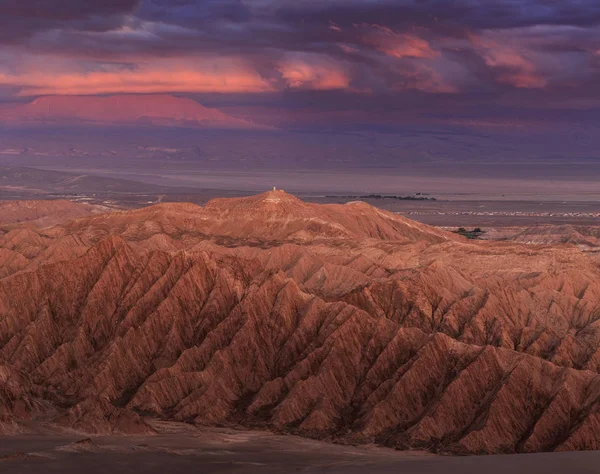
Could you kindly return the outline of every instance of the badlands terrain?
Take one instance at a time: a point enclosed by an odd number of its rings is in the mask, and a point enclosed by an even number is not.
[[[7,435],[53,430],[103,435],[154,436],[158,421],[267,430],[347,444],[373,445],[456,454],[526,453],[600,449],[600,263],[596,254],[553,239],[534,243],[526,234],[520,242],[473,241],[358,201],[344,204],[310,204],[280,190],[254,196],[212,200],[205,205],[165,203],[135,210],[106,212],[88,207],[76,212],[62,201],[48,201],[40,212],[31,212],[31,202],[13,203],[0,216],[0,433]],[[14,219],[15,205],[24,207],[34,224]]]

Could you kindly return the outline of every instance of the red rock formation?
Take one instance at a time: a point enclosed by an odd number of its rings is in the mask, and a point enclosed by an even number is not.
[[[69,220],[90,215],[99,212],[101,208],[98,206],[86,204],[80,204],[65,200],[36,200],[34,201],[6,201],[0,202],[0,228],[17,224],[28,223],[29,226],[41,228],[47,228]]]
[[[599,448],[600,368],[600,278],[597,259],[571,246],[528,246],[520,244],[469,241],[360,203],[324,206],[308,204],[280,191],[248,198],[213,201],[206,206],[171,204],[77,219],[46,230],[31,230],[3,238],[2,248],[20,257],[13,272],[6,263],[0,285],[0,375],[1,424],[16,429],[20,420],[39,418],[90,432],[149,432],[144,416],[206,424],[230,424],[286,431],[322,438],[464,453],[524,452]]]

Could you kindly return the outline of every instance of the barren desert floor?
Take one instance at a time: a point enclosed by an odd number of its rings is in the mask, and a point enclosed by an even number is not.
[[[462,474],[480,473],[493,474],[507,473],[516,474],[542,472],[549,474],[570,472],[574,474],[597,473],[600,460],[600,452],[573,452],[518,455],[454,457],[439,456],[417,451],[405,452],[371,446],[359,447],[338,445],[291,436],[278,435],[256,431],[240,431],[223,428],[195,428],[185,425],[169,423],[163,427],[163,434],[152,436],[104,437],[82,439],[80,435],[33,435],[0,437],[0,470],[3,474],[69,473],[137,473],[248,473],[371,474],[385,473]]]

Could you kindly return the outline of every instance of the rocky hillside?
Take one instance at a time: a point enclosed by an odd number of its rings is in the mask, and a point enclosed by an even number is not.
[[[518,243],[469,241],[361,203],[323,205],[307,204],[283,192],[275,191],[248,198],[213,200],[204,207],[187,204],[165,204],[132,211],[82,217],[47,229],[15,228],[0,237],[0,431],[25,430],[36,423],[52,423],[91,433],[150,433],[149,417],[203,424],[266,428],[320,438],[458,453],[525,452],[600,448],[600,273],[597,257],[570,245],[526,245]]]
[[[102,212],[106,212],[107,208],[102,206],[86,204],[80,204],[67,200],[35,200],[31,201],[0,201],[0,231],[26,223],[29,227],[47,228],[72,219],[80,217],[88,216]]]

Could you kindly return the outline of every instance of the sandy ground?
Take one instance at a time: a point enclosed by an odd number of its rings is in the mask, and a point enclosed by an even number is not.
[[[422,452],[402,452],[370,446],[358,447],[337,445],[290,436],[283,436],[262,432],[221,429],[199,429],[177,424],[170,423],[160,426],[161,433],[155,436],[99,437],[82,441],[81,434],[0,436],[0,470],[3,474],[24,473],[30,474],[45,473],[133,473],[137,474],[150,473],[256,473],[363,474],[392,473],[497,474],[566,473],[597,473],[600,462],[600,452],[560,453],[525,455],[458,457],[437,456]]]

